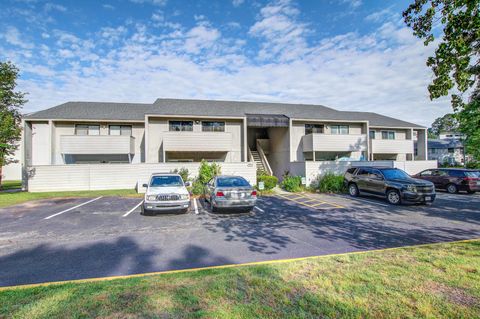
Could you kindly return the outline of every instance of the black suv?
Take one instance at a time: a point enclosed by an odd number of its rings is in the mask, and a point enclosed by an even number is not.
[[[356,167],[348,169],[344,176],[344,181],[348,189],[349,194],[356,197],[363,193],[379,196],[386,197],[387,201],[392,204],[397,205],[403,201],[423,203],[433,202],[436,196],[435,189],[433,183],[419,179],[413,178],[402,170],[395,168],[373,167]]]

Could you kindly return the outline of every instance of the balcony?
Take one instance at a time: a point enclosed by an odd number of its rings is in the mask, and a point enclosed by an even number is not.
[[[389,140],[373,139],[370,140],[371,148],[371,153],[382,154],[407,154],[414,153],[414,145],[413,140]]]
[[[60,152],[63,154],[84,155],[103,154],[135,154],[135,138],[131,136],[96,135],[62,135],[60,138]]]
[[[207,152],[227,152],[232,150],[233,140],[232,133],[222,132],[169,132],[163,132],[163,147],[164,151],[174,151],[178,152],[182,151]]]
[[[367,147],[366,139],[366,135],[364,134],[338,135],[328,134],[312,133],[314,134],[309,134],[302,137],[303,151],[306,152],[343,152],[362,151],[366,151]]]

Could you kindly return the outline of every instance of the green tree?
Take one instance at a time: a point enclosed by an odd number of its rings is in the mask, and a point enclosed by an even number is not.
[[[455,132],[459,131],[459,123],[457,118],[454,113],[453,115],[452,113],[448,113],[442,117],[437,118],[432,124],[430,129],[429,130],[429,134],[430,132],[434,135],[437,136],[442,132]]]
[[[21,112],[22,107],[26,102],[25,95],[27,94],[15,90],[19,70],[10,62],[0,62],[0,186],[1,184],[2,166],[3,166],[16,161],[11,157],[18,148],[18,143],[21,138]]]
[[[480,133],[480,124],[476,116],[479,112],[479,102],[480,94],[475,92],[480,92],[480,0],[415,0],[403,13],[405,23],[413,29],[413,34],[424,40],[425,46],[438,43],[434,56],[428,58],[426,65],[432,69],[434,76],[428,87],[430,98],[434,99],[451,94],[452,105],[461,132],[465,134],[465,145],[467,150],[478,149],[478,142],[476,138]],[[474,92],[469,98],[462,95]],[[441,31],[437,31],[437,26],[442,26]],[[476,160],[480,160],[477,154]]]

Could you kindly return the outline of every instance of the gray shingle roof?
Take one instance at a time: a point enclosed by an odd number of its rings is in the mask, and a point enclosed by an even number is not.
[[[340,111],[321,105],[275,103],[208,100],[164,99],[158,99],[152,104],[120,103],[88,102],[69,102],[41,111],[27,115],[24,119],[54,119],[117,120],[133,120],[144,121],[144,114],[173,115],[212,116],[220,116],[243,117],[247,114],[281,114],[293,119],[311,119],[361,121],[369,121],[371,126],[406,127],[423,128],[422,126],[374,113],[368,112],[360,112]]]
[[[427,142],[428,148],[444,149],[451,148],[463,148],[463,144],[461,140],[455,139],[429,139]]]

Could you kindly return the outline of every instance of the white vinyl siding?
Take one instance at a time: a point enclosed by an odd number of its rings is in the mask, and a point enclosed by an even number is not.
[[[221,151],[225,152],[232,151],[232,134],[224,132],[165,132],[163,136],[163,147],[165,151],[199,151],[197,152]]]
[[[366,134],[354,135],[353,134],[347,135],[340,135],[318,134],[310,134],[302,137],[303,145],[303,152],[319,151],[330,152],[328,151],[337,152],[364,151],[366,150]]]
[[[103,135],[99,136],[63,135],[60,138],[60,152],[63,154],[133,154],[135,151],[135,139],[130,136],[115,136]]]

